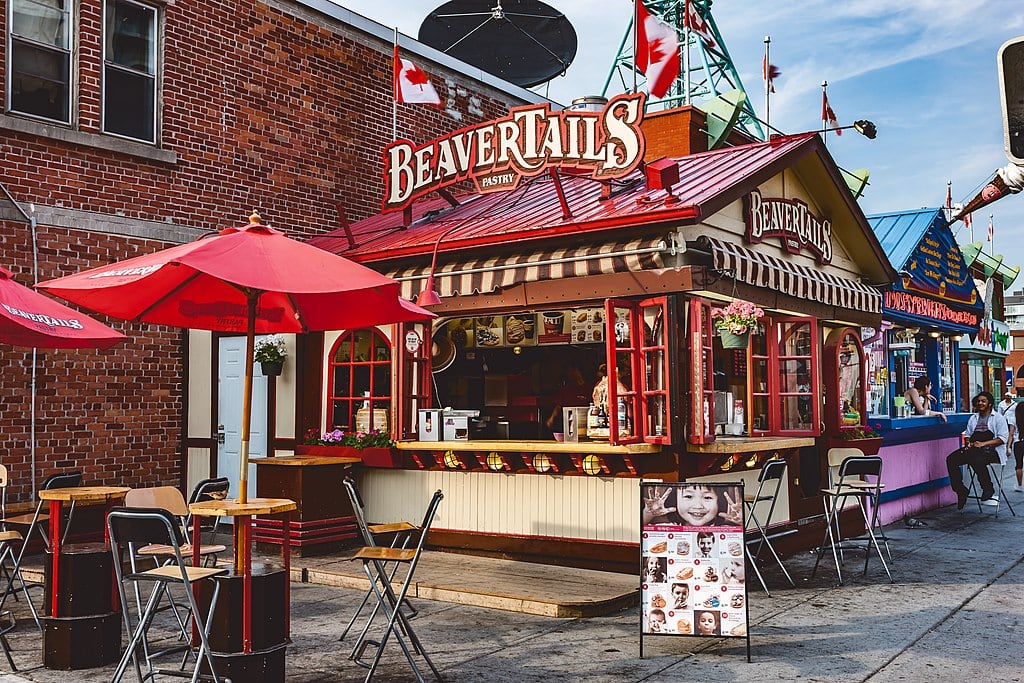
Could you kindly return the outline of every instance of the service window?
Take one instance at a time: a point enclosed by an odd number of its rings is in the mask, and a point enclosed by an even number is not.
[[[403,323],[399,328],[399,338],[401,345],[399,371],[399,394],[402,398],[400,405],[398,438],[418,438],[418,410],[431,406],[431,370],[430,366],[431,352],[431,329],[429,325],[421,323]]]
[[[72,71],[71,49],[72,39],[71,3],[64,0],[8,0],[9,49],[7,59],[8,89],[8,110],[67,124],[71,123]]]
[[[697,296],[689,301],[688,330],[690,357],[690,388],[691,403],[689,411],[689,441],[695,444],[706,444],[714,441],[716,428],[714,417],[715,392],[714,381],[714,362],[711,305]]]
[[[819,403],[815,398],[821,395],[818,387],[817,356],[817,329],[816,320],[809,318],[787,318],[772,320],[774,347],[777,359],[777,400],[778,416],[776,433],[791,435],[817,435],[819,431]]]

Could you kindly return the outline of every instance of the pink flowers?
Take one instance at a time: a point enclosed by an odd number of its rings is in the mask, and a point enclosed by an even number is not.
[[[764,310],[749,302],[734,300],[725,307],[712,309],[711,315],[717,328],[737,335],[746,333],[756,326],[758,320],[764,316]]]

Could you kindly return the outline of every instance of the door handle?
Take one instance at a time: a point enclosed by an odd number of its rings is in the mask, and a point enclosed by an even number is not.
[[[225,427],[222,423],[217,426],[217,431],[216,438],[219,445],[225,444],[226,438],[226,434]]]

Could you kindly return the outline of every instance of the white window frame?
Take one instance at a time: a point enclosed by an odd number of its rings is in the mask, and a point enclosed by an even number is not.
[[[101,130],[107,135],[154,145],[158,144],[160,128],[160,81],[162,52],[160,44],[162,13],[162,4],[139,2],[135,0],[103,0],[102,61],[101,90]],[[152,120],[150,129],[151,139],[135,137],[121,132],[108,130],[106,121],[108,70],[111,69],[151,79],[153,85]],[[150,55],[152,67],[152,73],[145,72],[110,61],[107,57],[107,51],[109,36],[107,30],[108,14],[112,4],[121,3],[136,6],[152,13]]]
[[[75,33],[75,13],[73,0],[68,0],[63,11],[65,15],[63,40],[64,46],[45,43],[28,37],[15,34],[14,29],[15,6],[18,2],[25,5],[42,4],[31,0],[7,0],[6,45],[6,88],[5,111],[44,121],[68,125],[72,123],[76,81],[73,76],[75,71],[75,56],[73,52]],[[53,118],[30,112],[15,109],[13,101],[14,79],[14,45],[19,42],[30,46],[67,55],[67,71],[66,75],[67,93],[64,116],[60,118]]]

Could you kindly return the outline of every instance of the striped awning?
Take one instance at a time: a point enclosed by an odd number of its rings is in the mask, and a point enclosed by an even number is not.
[[[435,274],[435,287],[442,297],[491,293],[520,283],[659,268],[664,267],[662,255],[668,249],[666,237],[658,236],[624,241],[554,249],[499,256],[470,259],[462,258],[438,264]],[[412,266],[386,271],[385,274],[401,283],[403,297],[413,299],[420,293],[430,272],[430,264]]]
[[[882,307],[882,297],[879,291],[866,284],[809,267],[786,261],[757,251],[702,235],[697,241],[698,247],[711,253],[714,269],[732,271],[734,279],[759,287],[764,287],[802,299],[848,309],[880,314]]]

